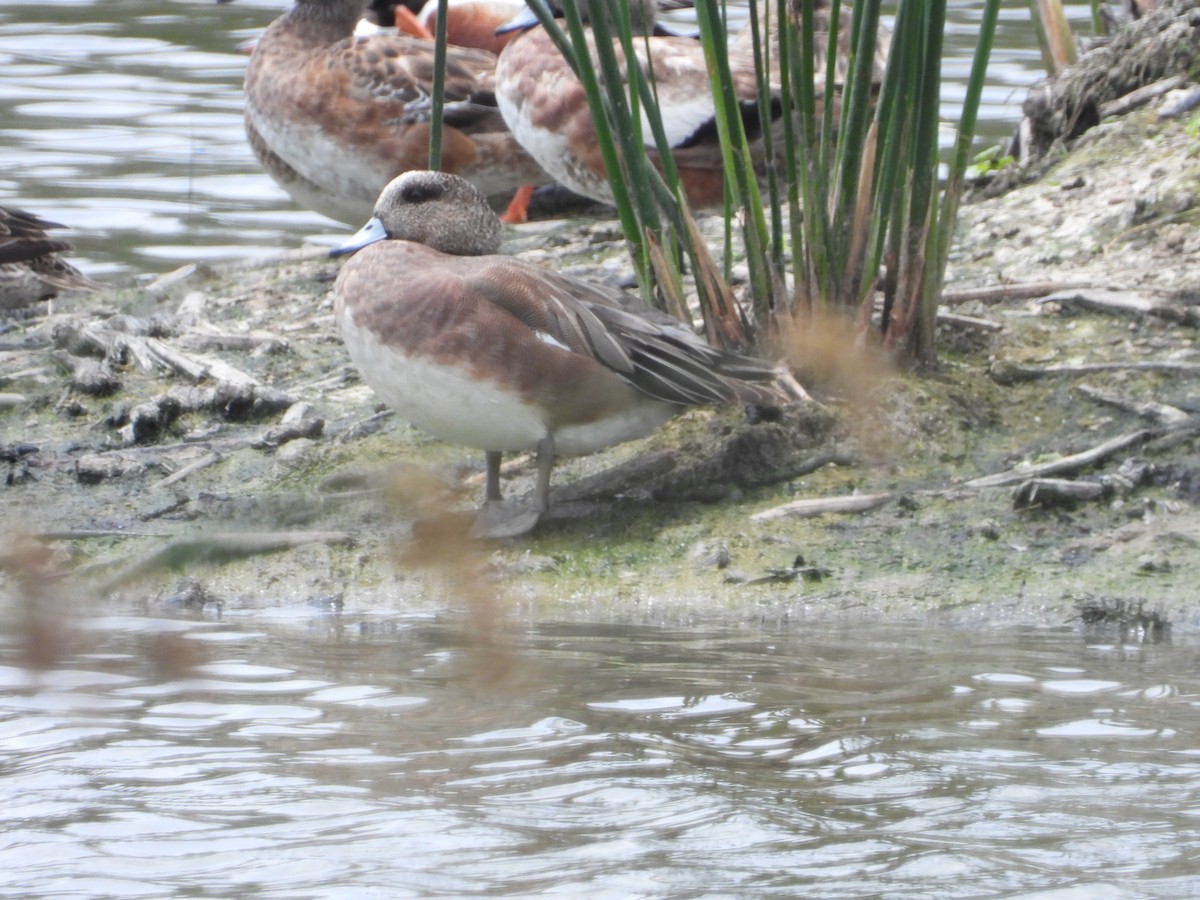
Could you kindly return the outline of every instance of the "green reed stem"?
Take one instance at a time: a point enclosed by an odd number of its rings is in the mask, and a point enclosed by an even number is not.
[[[433,74],[431,91],[432,95],[428,168],[435,171],[440,170],[442,149],[446,60],[447,50],[447,36],[448,0],[438,0],[437,13],[437,22],[435,31]]]

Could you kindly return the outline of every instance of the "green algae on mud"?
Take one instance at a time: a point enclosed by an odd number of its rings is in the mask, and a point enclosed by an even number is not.
[[[1004,298],[959,304],[954,309],[1003,328],[942,327],[942,369],[927,375],[896,372],[845,397],[821,383],[811,385],[827,411],[796,416],[786,432],[744,423],[736,410],[690,410],[652,437],[557,466],[554,485],[568,486],[655,458],[671,467],[629,480],[614,497],[574,500],[531,537],[428,564],[411,551],[410,522],[429,509],[472,508],[480,497],[481,454],[431,441],[384,412],[350,367],[333,325],[330,290],[336,265],[311,253],[274,264],[193,273],[161,288],[63,298],[45,314],[10,323],[0,367],[1,389],[24,399],[0,410],[1,444],[38,448],[9,462],[4,528],[11,548],[20,534],[40,536],[55,584],[82,608],[153,608],[178,595],[180,579],[196,579],[228,612],[301,614],[339,600],[344,615],[370,618],[459,609],[485,594],[526,617],[744,622],[871,617],[1050,624],[1069,621],[1081,597],[1145,600],[1178,626],[1196,627],[1200,569],[1196,430],[1185,427],[1079,474],[1112,479],[1122,459],[1142,454],[1152,463],[1148,479],[1088,505],[1020,508],[1008,487],[969,491],[969,479],[1074,453],[1146,425],[1136,412],[1097,402],[1079,391],[1081,385],[1196,412],[1196,375],[1119,366],[1146,361],[1196,363],[1195,326],[1149,316],[1117,316],[1058,302]],[[1200,293],[1200,237],[1190,222],[1199,170],[1185,126],[1146,111],[1103,125],[1038,181],[1006,195],[965,204],[947,290],[1038,281],[1118,287],[1192,303]],[[290,399],[289,415],[320,430],[268,441],[282,415],[240,418],[219,410],[183,411],[141,444],[120,437],[130,410],[186,382],[178,373],[142,368],[131,359],[116,367],[120,389],[109,397],[80,393],[56,361],[55,329],[68,322],[101,323],[114,313],[161,321],[163,341],[184,354],[233,366]],[[576,274],[621,277],[610,228],[567,224],[525,230],[520,251],[550,266],[569,260]],[[264,533],[293,535],[285,550],[211,558],[154,556],[175,542]],[[891,494],[892,501],[864,513],[755,521],[751,516],[796,498]],[[1001,382],[993,375],[1006,363],[1037,367],[1108,362],[1114,369]],[[778,482],[736,471],[749,458],[779,463]],[[510,492],[527,490],[532,468],[519,462],[505,480]],[[3,585],[11,599],[31,590],[11,566]],[[90,458],[101,474],[93,484],[79,481]],[[827,464],[811,472],[802,464],[823,455]],[[171,564],[137,570],[137,563],[154,558]],[[595,263],[597,235],[608,257]]]

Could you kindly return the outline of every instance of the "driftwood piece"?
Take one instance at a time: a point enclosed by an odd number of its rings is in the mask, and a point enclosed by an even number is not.
[[[0,373],[0,388],[16,383],[27,381],[34,381],[41,384],[49,383],[52,370],[45,366],[37,366],[16,371]]]
[[[287,339],[264,331],[256,331],[243,334],[236,334],[214,330],[207,328],[201,328],[187,333],[180,338],[181,342],[188,346],[203,349],[214,349],[227,351],[248,352],[256,356],[271,353],[282,353],[290,350],[290,344]]]
[[[678,463],[679,453],[671,448],[654,452],[577,481],[554,488],[551,492],[551,509],[554,504],[611,498],[635,490],[647,482],[660,477],[675,468]]]
[[[36,541],[61,541],[107,539],[127,539],[131,537],[162,538],[171,537],[167,532],[134,532],[124,529],[119,530],[111,529],[71,529],[69,530],[40,532],[28,535]]]
[[[1143,457],[1132,457],[1125,460],[1115,473],[1102,475],[1092,480],[1076,480],[1052,478],[1033,478],[1020,483],[1013,491],[1014,504],[1017,508],[1040,507],[1071,507],[1083,502],[1089,502],[1113,496],[1126,494],[1149,481],[1155,467]]]
[[[156,336],[164,328],[160,322],[129,317],[113,317],[103,324],[89,324],[81,326],[73,322],[60,323],[53,329],[53,341],[59,349],[78,356],[98,354],[109,360],[121,361],[131,357],[144,370],[165,369],[197,383],[209,378],[237,385],[256,385],[260,383],[256,378],[220,360],[193,357],[175,350]]]
[[[1008,301],[1016,301],[1040,298],[1058,292],[1088,289],[1090,285],[1085,283],[1067,282],[1029,282],[1007,284],[978,288],[944,291],[940,299],[941,305],[952,306],[972,302],[991,304]]]
[[[1080,307],[1095,311],[1112,314],[1159,318],[1178,324],[1200,325],[1200,308],[1186,305],[1159,295],[1142,292],[1091,288],[1084,290],[1065,290],[1052,293],[1043,297],[1040,302]]]
[[[145,286],[144,290],[153,295],[159,295],[166,294],[175,287],[190,279],[198,273],[207,271],[195,263],[189,263],[158,277]]]
[[[936,318],[936,322],[941,325],[947,325],[964,329],[992,332],[1004,330],[1004,324],[982,318],[938,311]]]
[[[1131,91],[1116,99],[1099,104],[1099,114],[1101,119],[1123,115],[1145,104],[1150,101],[1186,84],[1186,78],[1178,74],[1164,78]]]
[[[131,408],[119,433],[126,444],[145,444],[153,441],[183,413],[201,411],[216,412],[228,421],[250,421],[274,414],[293,405],[295,399],[276,389],[254,385],[237,385],[225,382],[211,387],[177,386]]]
[[[882,506],[894,499],[896,495],[892,493],[820,498],[808,498],[794,501],[759,512],[750,516],[751,521],[767,521],[787,517],[812,517],[828,513],[841,514],[865,512]]]
[[[1099,482],[1049,478],[1034,478],[1020,483],[1013,491],[1014,505],[1019,508],[1026,508],[1034,506],[1047,507],[1071,507],[1083,502],[1087,502],[1099,499],[1109,492],[1105,485]]]
[[[963,487],[973,489],[980,489],[1004,486],[1032,479],[1075,472],[1111,456],[1129,447],[1145,442],[1154,434],[1150,430],[1142,429],[1115,437],[1086,451],[1041,464],[989,475],[966,482]]]
[[[179,469],[152,485],[150,489],[164,489],[185,479],[192,474],[216,463],[224,458],[220,453],[210,450],[206,455]]]
[[[1165,101],[1158,114],[1160,119],[1168,119],[1180,117],[1189,113],[1200,104],[1200,88],[1193,87],[1180,91],[1175,97]]]
[[[53,353],[52,358],[63,370],[70,373],[70,385],[72,389],[91,396],[101,397],[110,396],[120,389],[121,381],[113,369],[108,358],[80,357],[60,350]]]
[[[1142,400],[1126,397],[1085,384],[1080,384],[1075,389],[1082,395],[1097,402],[1114,407],[1146,419],[1168,425],[1176,425],[1186,421],[1192,416],[1177,407],[1151,400]]]
[[[252,442],[251,446],[257,449],[268,449],[275,448],[299,438],[315,439],[323,433],[325,422],[321,417],[305,417],[295,421],[286,421],[276,425],[268,427],[259,438]]]
[[[1200,373],[1200,363],[1161,361],[1086,363],[1040,366],[1030,366],[1006,360],[998,360],[989,367],[988,374],[998,384],[1009,385],[1051,376],[1068,375],[1079,375],[1113,371],[1152,371],[1186,375]]]

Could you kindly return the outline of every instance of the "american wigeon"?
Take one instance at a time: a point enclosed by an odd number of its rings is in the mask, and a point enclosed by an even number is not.
[[[49,235],[47,231],[66,227],[20,209],[0,206],[0,310],[12,310],[54,297],[59,291],[97,289],[101,286],[61,258],[58,254],[73,249],[70,242]]]
[[[517,139],[556,181],[577,193],[602,202],[612,203],[613,197],[582,84],[550,38],[531,16],[514,20],[508,27],[529,29],[501,52],[496,71],[495,96],[506,123]],[[652,71],[666,134],[686,193],[693,207],[711,207],[724,202],[725,169],[718,141],[710,80],[702,46],[690,37],[660,34],[633,41],[640,62]],[[743,49],[730,49],[734,93],[743,105],[744,119],[751,137],[760,132],[762,119],[757,102],[757,88],[752,56]],[[630,9],[634,33],[653,32],[656,4],[653,0],[631,0]],[[657,153],[649,126],[644,127],[647,154],[657,162]],[[624,55],[618,42],[614,41],[617,56],[623,66]]]
[[[515,31],[497,32],[526,8],[523,0],[447,0],[447,43],[459,46],[486,50],[497,54],[519,33]],[[438,0],[432,0],[413,6],[393,0],[371,0],[367,21],[380,25],[396,27],[401,32],[432,40],[435,32],[438,15]],[[356,33],[369,33],[360,26]]]
[[[430,42],[405,35],[384,33],[354,38],[353,31],[364,11],[364,0],[297,0],[291,10],[271,24],[254,47],[245,77],[245,124],[251,146],[263,167],[300,205],[341,221],[357,225],[370,215],[379,193],[392,178],[404,171],[427,166],[434,48]],[[490,197],[509,197],[520,185],[549,182],[546,174],[511,136],[492,100],[495,55],[481,50],[450,47],[447,53],[442,167],[472,181]]]
[[[402,174],[382,192],[371,221],[333,254],[355,253],[336,277],[335,317],[351,358],[366,383],[407,421],[442,440],[484,450],[487,462],[486,501],[476,532],[490,536],[515,535],[531,528],[548,505],[551,469],[556,455],[581,455],[649,434],[688,405],[740,400],[758,404],[777,404],[774,368],[765,361],[716,350],[678,320],[647,310],[641,301],[616,289],[573,279],[518,259],[495,254],[501,243],[501,226],[480,191],[455,175],[425,171]],[[504,507],[498,477],[502,452],[537,451],[538,471],[532,505]]]
[[[532,13],[514,18],[504,29],[529,29],[501,52],[496,71],[496,99],[506,122],[519,141],[561,185],[585,196],[611,205],[613,198],[583,86]],[[652,34],[633,43],[642,67],[651,69],[667,139],[689,202],[696,208],[720,206],[724,199],[725,165],[720,150],[708,68],[701,43],[679,33],[664,33],[657,25],[658,12],[688,4],[682,0],[628,0],[634,34]],[[778,96],[771,96],[771,109],[762,109],[757,91],[752,35],[747,26],[730,43],[728,51],[734,94],[738,99],[756,168],[762,164],[762,133],[779,118]],[[827,3],[817,0],[814,24],[815,67],[819,90],[823,88],[831,9]],[[840,86],[846,75],[851,18],[844,8],[838,21],[835,84]],[[770,55],[769,85],[776,91],[779,85],[776,17],[770,17],[766,39],[777,48]],[[877,79],[881,78],[889,43],[889,32],[881,28],[874,62]],[[647,155],[657,164],[658,155],[650,127],[643,123]],[[548,4],[553,11],[555,0],[528,0],[528,4]],[[798,5],[793,1],[788,13],[798,20]],[[624,54],[618,42],[613,46],[623,66]]]

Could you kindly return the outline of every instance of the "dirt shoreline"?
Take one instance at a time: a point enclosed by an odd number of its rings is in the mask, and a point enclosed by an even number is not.
[[[827,397],[830,413],[805,414],[785,426],[747,425],[735,411],[697,410],[680,417],[658,436],[558,467],[560,515],[530,538],[474,550],[436,534],[410,541],[409,524],[420,510],[474,507],[482,455],[436,444],[385,413],[349,367],[330,313],[334,263],[313,252],[294,253],[274,264],[183,271],[147,287],[62,298],[0,334],[6,571],[0,584],[10,603],[48,592],[90,610],[155,612],[187,606],[255,615],[341,614],[366,620],[499,604],[521,618],[727,624],[890,619],[962,623],[1058,625],[1077,619],[1079,603],[1155,613],[1186,631],[1200,626],[1200,512],[1196,327],[1200,291],[1199,167],[1185,121],[1158,118],[1159,103],[1088,131],[1033,184],[964,205],[947,285],[958,320],[943,324],[940,374],[890,376],[854,398]],[[628,277],[615,224],[545,223],[520,229],[509,245],[516,253],[592,277]],[[1100,484],[1093,499],[1058,501],[1048,484],[1014,502],[1014,485],[974,488],[970,480],[1081,452],[1142,429],[1148,433],[1100,462],[1057,477]],[[754,518],[792,500],[879,494],[886,499],[872,510],[807,517]],[[1053,296],[1024,297],[1013,286],[1036,281],[1075,286]],[[531,467],[518,464],[509,492],[528,488]],[[1009,296],[970,298],[966,290],[1004,287]],[[622,465],[618,492],[602,475]],[[791,477],[764,484],[771,466]],[[102,363],[102,347],[124,364]],[[1141,305],[1101,308],[1122,298]]]

